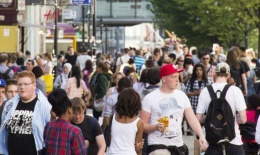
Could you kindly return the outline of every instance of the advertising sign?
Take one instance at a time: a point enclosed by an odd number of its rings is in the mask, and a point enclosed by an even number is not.
[[[91,5],[92,4],[92,0],[72,0],[72,4],[77,5]]]
[[[12,10],[16,10],[17,6],[17,0],[0,0],[0,10],[5,11],[3,10],[7,11],[5,10],[11,11]]]

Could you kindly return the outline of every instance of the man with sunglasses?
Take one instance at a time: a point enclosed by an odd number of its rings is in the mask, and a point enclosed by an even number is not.
[[[0,137],[0,154],[11,155],[35,155],[39,154],[43,147],[43,131],[46,124],[50,121],[51,115],[51,106],[47,99],[42,92],[36,89],[36,80],[35,76],[32,72],[28,71],[23,71],[18,74],[17,83],[18,96],[17,94],[10,100],[5,104],[1,118]]]
[[[210,57],[209,53],[205,52],[203,52],[199,55],[201,56],[200,59],[202,64],[205,65],[208,78],[212,80],[213,81],[214,81],[214,77],[213,79],[215,72],[216,66],[211,65],[209,62],[210,61]]]

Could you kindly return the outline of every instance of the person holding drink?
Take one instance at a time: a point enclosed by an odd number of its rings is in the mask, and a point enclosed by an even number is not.
[[[193,111],[189,100],[185,93],[176,89],[178,85],[179,79],[179,72],[182,72],[184,70],[178,70],[173,64],[169,64],[162,67],[160,71],[160,75],[162,82],[162,86],[145,96],[142,102],[142,110],[140,114],[140,117],[144,124],[144,132],[148,133],[148,144],[147,155],[157,155],[162,154],[166,155],[177,154],[188,154],[188,148],[184,144],[182,134],[181,125],[184,114],[193,131],[198,135],[201,149],[205,149],[207,147],[207,143],[201,129],[201,127]],[[163,121],[160,120],[163,119]]]

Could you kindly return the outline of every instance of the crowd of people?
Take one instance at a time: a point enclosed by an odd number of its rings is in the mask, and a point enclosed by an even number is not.
[[[95,55],[85,47],[81,47],[79,52],[75,52],[73,47],[69,47],[67,52],[61,51],[57,57],[57,66],[53,69],[53,59],[50,53],[39,54],[32,58],[30,52],[26,52],[25,57],[20,51],[14,54],[0,53],[0,112],[1,116],[0,139],[0,154],[11,155],[35,155],[39,154],[58,155],[82,155],[86,154],[91,155],[132,155],[136,154],[153,155],[185,155],[189,154],[188,148],[183,141],[183,135],[197,135],[201,152],[205,152],[205,155],[214,154],[221,154],[223,150],[220,146],[212,144],[203,130],[203,126],[207,123],[205,119],[212,99],[209,89],[209,85],[214,92],[225,90],[225,98],[232,110],[235,132],[234,138],[227,144],[225,150],[227,154],[247,154],[251,149],[251,144],[256,144],[256,153],[260,142],[260,123],[257,124],[259,115],[260,99],[255,88],[257,74],[254,68],[260,66],[253,50],[235,46],[224,52],[223,48],[217,44],[213,44],[212,48],[199,50],[195,47],[189,47],[176,41],[174,45],[174,50],[170,51],[166,48],[155,48],[152,52],[131,48],[125,48],[122,53],[118,52],[114,55],[99,53]],[[243,137],[243,125],[249,122],[255,124],[254,129],[258,131],[251,139]],[[46,89],[46,82],[42,77],[53,73],[56,69],[58,74],[53,81],[53,89],[50,93]],[[87,116],[87,109],[93,109],[93,113]],[[184,122],[187,122],[187,128],[184,128]],[[227,84],[230,86],[226,91]]]

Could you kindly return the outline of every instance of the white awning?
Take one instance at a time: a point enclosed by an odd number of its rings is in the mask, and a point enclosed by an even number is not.
[[[69,39],[58,39],[58,43],[73,43],[73,39],[71,39],[67,38]],[[54,43],[54,40],[52,39],[47,39],[46,38],[45,43]]]

